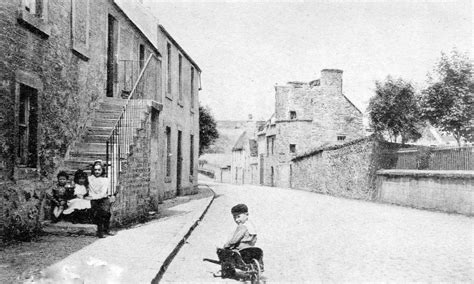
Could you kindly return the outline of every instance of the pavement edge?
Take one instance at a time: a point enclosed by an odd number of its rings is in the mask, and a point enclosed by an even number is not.
[[[203,218],[207,212],[214,200],[216,195],[210,186],[206,184],[202,184],[202,186],[206,186],[212,193],[212,197],[211,197],[209,202],[203,211],[199,216],[192,224],[188,229],[185,225],[182,231],[178,235],[179,242],[175,243],[170,243],[170,249],[171,251],[165,259],[162,264],[158,273],[151,282],[153,284],[157,284],[161,279],[166,271],[167,268],[179,251],[184,244],[195,228]],[[170,251],[166,249],[165,251]]]

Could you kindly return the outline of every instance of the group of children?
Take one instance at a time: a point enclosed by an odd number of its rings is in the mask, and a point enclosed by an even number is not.
[[[111,205],[108,187],[109,185],[108,179],[104,176],[105,171],[101,161],[95,161],[92,170],[92,175],[88,176],[84,171],[80,170],[75,172],[73,181],[69,181],[69,175],[63,171],[59,172],[57,176],[57,183],[48,196],[51,202],[51,218],[53,222],[57,222],[61,220],[69,221],[73,223],[95,223],[98,227],[97,235],[102,238],[106,235],[114,235],[109,229],[110,217],[111,217],[110,208]]]

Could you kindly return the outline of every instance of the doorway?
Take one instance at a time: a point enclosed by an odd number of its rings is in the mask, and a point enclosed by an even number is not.
[[[271,167],[270,180],[270,186],[273,187],[274,187],[274,167]]]
[[[176,185],[177,195],[181,195],[182,194],[181,189],[182,166],[182,159],[183,161],[182,154],[182,131],[179,131],[178,129],[178,135],[177,140],[178,138],[177,145],[177,180]]]
[[[106,68],[107,68],[106,97],[114,97],[114,86],[116,79],[116,59],[117,41],[118,27],[116,19],[112,15],[108,15],[108,35],[107,44],[108,42],[107,49],[107,64]]]

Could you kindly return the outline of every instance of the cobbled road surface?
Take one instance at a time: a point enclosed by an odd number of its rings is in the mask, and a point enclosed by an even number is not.
[[[242,186],[214,183],[208,183],[217,196],[204,218],[171,263],[163,277],[161,283],[174,282],[215,282],[238,283],[238,281],[213,277],[212,273],[219,270],[219,266],[208,262],[203,262],[202,258],[216,258],[215,249],[223,245],[235,227],[230,211],[231,207],[238,203],[246,203],[249,207],[249,214],[258,231],[257,245],[263,249],[265,266],[264,279],[266,283],[285,282],[307,283],[322,282],[374,282],[473,282],[473,218],[460,215],[433,212],[397,206],[339,198],[302,191],[287,189],[246,185]]]

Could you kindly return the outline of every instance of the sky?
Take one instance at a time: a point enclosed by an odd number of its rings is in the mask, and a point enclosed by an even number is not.
[[[301,81],[306,82],[319,78],[321,69],[332,68],[343,70],[343,93],[363,112],[374,93],[375,81],[382,81],[389,75],[412,82],[419,91],[426,85],[427,74],[432,71],[442,52],[450,52],[454,47],[462,52],[471,52],[473,41],[472,35],[473,17],[471,0],[419,1],[278,1],[222,1],[218,2],[198,1],[174,1],[142,0],[148,10],[202,69],[201,79],[200,104],[209,106],[216,120],[246,120],[251,113],[254,119],[267,120],[274,111],[275,85],[283,85],[290,81]]]

